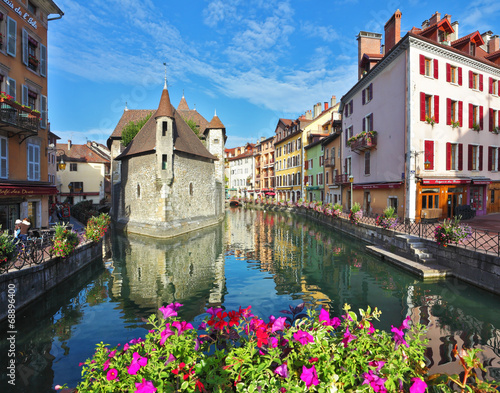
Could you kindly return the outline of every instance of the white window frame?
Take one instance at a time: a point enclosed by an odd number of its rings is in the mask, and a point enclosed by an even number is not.
[[[372,117],[373,113],[370,113],[370,114],[366,116],[363,118],[363,122],[365,127],[364,128],[365,132],[372,131],[374,131],[370,129],[370,118]]]
[[[27,143],[27,180],[32,181],[40,181],[40,145],[32,143]]]
[[[0,178],[5,179],[9,178],[8,177],[9,172],[8,163],[8,139],[4,137],[0,136]]]

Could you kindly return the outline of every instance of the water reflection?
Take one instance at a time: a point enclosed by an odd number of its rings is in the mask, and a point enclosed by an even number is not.
[[[382,320],[376,327],[389,330],[392,324],[399,326],[406,315],[427,326],[429,342],[427,354],[432,372],[460,372],[452,353],[454,344],[483,347],[482,359],[487,371],[485,376],[500,378],[500,302],[498,297],[457,281],[424,282],[365,253],[363,244],[303,218],[243,209],[229,211],[223,224],[171,240],[160,241],[138,236],[114,235],[110,240],[112,258],[107,263],[107,269],[97,264],[41,299],[39,303],[19,313],[16,349],[18,372],[16,390],[6,383],[5,373],[0,376],[0,391],[45,392],[59,382],[75,387],[80,377],[79,363],[91,356],[96,343],[100,341],[114,345],[145,335],[145,319],[162,305],[175,301],[184,304],[181,317],[196,323],[201,320],[206,307],[218,304],[230,309],[251,305],[254,313],[265,318],[304,301],[314,307],[322,306],[339,316],[344,303],[350,303],[355,310],[369,306],[382,309]],[[6,326],[2,325],[0,351],[7,353],[5,336]],[[5,355],[0,362],[0,367],[6,367]]]

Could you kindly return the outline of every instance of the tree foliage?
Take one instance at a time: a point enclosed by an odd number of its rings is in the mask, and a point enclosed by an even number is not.
[[[195,133],[199,139],[202,139],[202,134],[201,136],[200,131],[197,124],[194,120],[190,119],[184,119],[184,120],[186,123],[193,131]]]
[[[133,139],[145,124],[150,118],[152,116],[152,112],[142,119],[139,120],[135,122],[131,121],[126,125],[122,131],[122,143],[124,146],[128,146]]]

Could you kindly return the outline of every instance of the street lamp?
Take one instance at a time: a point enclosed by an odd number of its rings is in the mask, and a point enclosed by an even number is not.
[[[65,151],[62,149],[60,149],[56,148],[54,144],[50,144],[47,148],[47,151],[54,151],[56,152],[56,156],[60,157],[60,161],[57,164],[57,166],[60,171],[64,171],[66,167],[66,162],[65,164],[63,156],[65,156]]]
[[[350,204],[350,208],[352,208],[353,204],[353,186],[354,178],[351,174],[349,177],[350,187],[351,187]]]

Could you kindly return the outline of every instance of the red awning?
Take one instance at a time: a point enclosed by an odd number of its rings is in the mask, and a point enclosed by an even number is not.
[[[400,182],[396,182],[398,183],[377,183],[359,184],[353,185],[353,189],[389,189],[400,188],[402,183]]]
[[[476,185],[488,185],[492,183],[492,181],[490,180],[473,180],[473,184]]]
[[[0,185],[0,196],[24,196],[47,195],[53,195],[57,194],[57,188],[54,186],[30,186],[8,185]]]
[[[422,182],[423,185],[446,185],[465,184],[470,184],[471,180],[472,179],[423,179]]]

